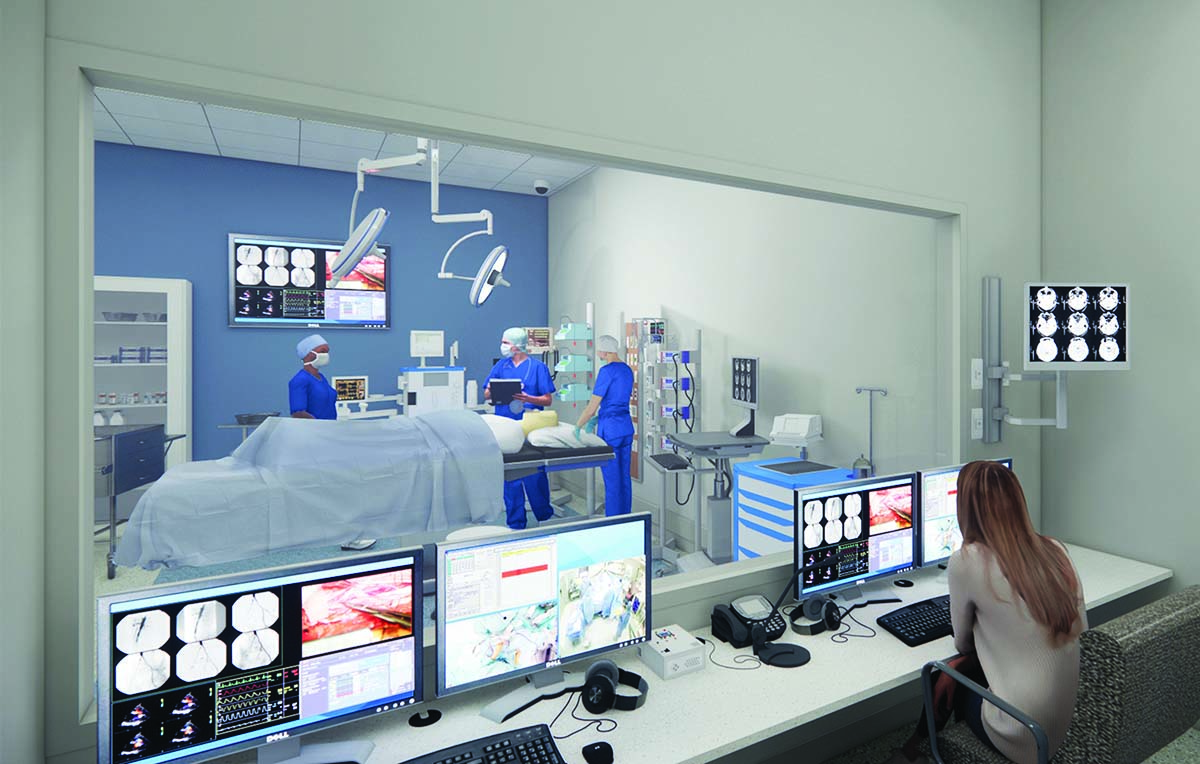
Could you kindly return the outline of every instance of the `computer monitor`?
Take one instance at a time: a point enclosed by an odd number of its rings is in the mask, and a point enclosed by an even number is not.
[[[1024,336],[1024,370],[1029,371],[1055,371],[1126,370],[1130,368],[1129,347],[1128,284],[1106,283],[1054,282],[1050,283],[1039,282],[1025,284],[1027,299],[1027,318]]]
[[[437,546],[437,681],[439,697],[534,673],[533,681],[483,711],[485,717],[501,721],[537,701],[582,686],[582,671],[567,681],[560,665],[583,660],[646,641],[650,624],[650,514],[642,513],[551,526],[484,539]]]
[[[794,556],[796,570],[819,564],[823,560],[831,560],[829,567],[821,567],[797,575],[797,599],[803,600],[818,594],[847,589],[842,595],[846,599],[854,599],[861,594],[853,585],[861,585],[878,578],[911,569],[915,559],[915,516],[916,473],[905,473],[837,484],[805,490],[800,493],[795,511]]]
[[[944,562],[961,546],[962,538],[957,515],[957,480],[963,464],[921,471],[919,477],[921,516],[919,543],[920,549],[920,565],[924,567]],[[1011,457],[994,460],[1011,469],[1013,465]]]
[[[422,699],[422,603],[421,548],[416,548],[214,578],[106,596],[98,600],[98,759],[100,763],[132,762],[156,764],[203,761],[255,746],[272,761],[285,759],[277,754],[298,750],[297,735],[388,710],[410,706]],[[325,761],[317,755],[304,761]]]
[[[731,365],[731,392],[732,402],[737,406],[754,410],[758,409],[758,389],[759,359],[752,357],[733,357]]]
[[[337,394],[337,402],[347,402],[364,401],[368,398],[369,380],[368,376],[336,376],[330,380]]]

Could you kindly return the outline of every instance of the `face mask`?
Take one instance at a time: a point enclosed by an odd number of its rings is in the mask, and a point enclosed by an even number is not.
[[[326,352],[324,353],[316,353],[315,359],[307,364],[317,368],[326,366],[329,362],[330,358],[330,354]]]
[[[500,348],[500,352],[502,357],[507,358],[511,358],[513,354],[513,345],[506,343],[501,343]]]

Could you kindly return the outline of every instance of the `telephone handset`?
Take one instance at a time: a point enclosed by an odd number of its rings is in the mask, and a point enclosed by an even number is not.
[[[764,630],[766,642],[780,638],[786,631],[786,623],[783,617],[764,596],[756,594],[742,597],[734,601],[729,605],[719,604],[714,606],[711,616],[711,624],[713,636],[738,648],[749,647],[753,643],[752,628],[760,625]]]

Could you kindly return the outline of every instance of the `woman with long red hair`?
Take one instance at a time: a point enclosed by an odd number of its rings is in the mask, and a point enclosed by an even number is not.
[[[1079,683],[1079,634],[1088,627],[1080,579],[1062,543],[1034,531],[1019,481],[1010,469],[997,462],[977,461],[963,466],[957,481],[957,515],[964,543],[949,561],[950,609],[956,649],[962,654],[949,663],[1037,721],[1047,733],[1052,757],[1064,741],[1074,708]],[[943,674],[935,685],[935,711],[943,724],[955,707],[981,740],[1017,764],[1036,761],[1036,747],[1031,733],[1007,714],[966,690],[955,691],[955,682]],[[919,761],[918,740],[926,731],[924,717],[917,732],[893,758],[894,762]]]

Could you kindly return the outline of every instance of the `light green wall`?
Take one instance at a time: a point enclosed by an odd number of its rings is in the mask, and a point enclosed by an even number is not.
[[[78,725],[79,677],[87,673],[91,647],[71,630],[84,620],[90,569],[77,534],[87,488],[81,484],[90,395],[88,370],[80,368],[90,341],[86,293],[91,263],[88,150],[80,144],[79,122],[88,118],[78,76],[81,67],[105,84],[127,84],[285,113],[401,130],[433,129],[446,136],[610,160],[618,166],[671,168],[684,176],[741,178],[755,188],[803,188],[822,198],[840,197],[962,214],[960,352],[968,358],[979,345],[978,283],[986,272],[1017,282],[1037,272],[1040,256],[1040,27],[1037,1],[927,0],[918,3],[790,1],[733,6],[726,2],[622,2],[597,5],[516,0],[500,4],[215,0],[207,2],[48,0],[47,103],[47,272],[59,281],[46,280],[47,372],[55,407],[46,419],[47,452],[74,465],[47,482],[46,549],[55,553],[45,592],[52,640],[48,653],[47,744],[58,763],[87,756],[88,727]],[[966,440],[967,416],[962,416],[963,457],[1009,452],[1029,466],[1021,472],[1038,512],[1040,433],[1014,433],[1000,449],[982,449]],[[38,552],[13,548],[15,564],[40,571]],[[1037,395],[1020,391],[1009,399],[1036,410]],[[959,414],[975,403],[974,394],[963,392]],[[311,55],[287,55],[300,40]],[[36,366],[26,384],[41,383]],[[1009,356],[1020,352],[1013,336]]]
[[[1200,356],[1195,352],[1200,264],[1197,248],[1200,209],[1196,189],[1200,163],[1200,3],[1182,0],[1131,3],[1118,0],[1047,0],[1044,12],[1044,269],[1046,279],[1127,281],[1130,285],[1130,372],[1074,375],[1070,381],[1070,428],[1043,434],[1044,473],[1043,520],[1047,531],[1079,544],[1173,568],[1173,587],[1200,583],[1200,514],[1196,509],[1195,478],[1200,411],[1189,399],[1200,376]]]

